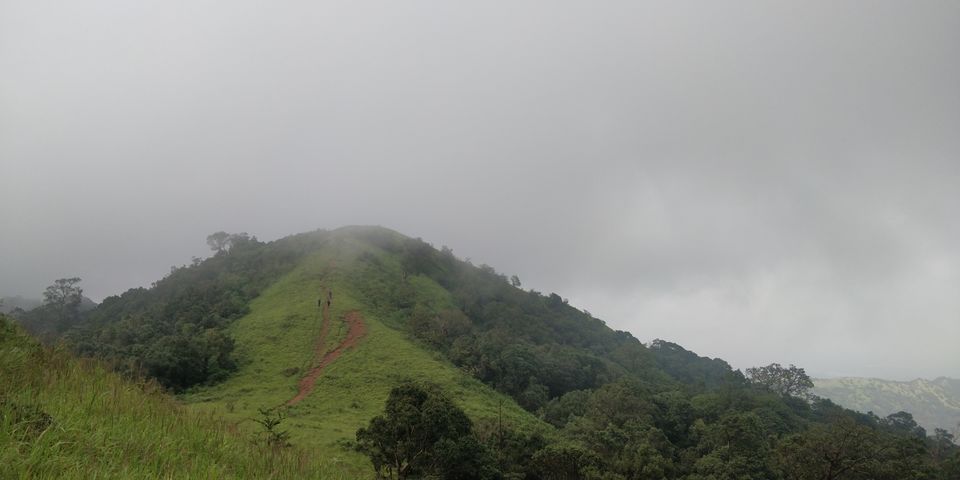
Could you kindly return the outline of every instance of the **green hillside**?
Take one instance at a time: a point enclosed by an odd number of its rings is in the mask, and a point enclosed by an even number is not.
[[[882,416],[901,411],[906,411],[912,413],[917,422],[931,433],[938,427],[954,433],[960,428],[960,380],[943,377],[932,380],[919,379],[901,382],[870,378],[848,378],[816,379],[813,391],[817,395],[828,398],[845,407],[864,412],[871,411]]]
[[[157,401],[172,410],[153,415],[160,425],[111,423],[131,435],[144,435],[187,418],[188,431],[171,430],[195,442],[190,447],[212,452],[216,457],[179,472],[163,462],[155,470],[129,471],[131,475],[209,478],[228,476],[234,471],[215,462],[228,454],[190,437],[208,433],[214,440],[226,436],[242,447],[262,433],[260,409],[282,410],[286,418],[280,428],[289,432],[293,448],[274,459],[263,452],[238,452],[241,456],[262,460],[263,465],[241,466],[238,474],[279,461],[275,475],[288,476],[284,461],[308,469],[301,477],[365,478],[374,476],[367,459],[351,448],[357,431],[382,410],[390,389],[408,379],[435,384],[477,423],[497,421],[520,433],[553,435],[553,427],[518,406],[513,399],[488,387],[405,333],[395,319],[387,319],[359,291],[381,288],[384,279],[359,273],[358,257],[377,258],[399,275],[400,262],[350,229],[333,232],[312,232],[265,244],[245,235],[233,238],[233,245],[207,260],[180,267],[148,289],[134,289],[106,300],[71,329],[52,324],[40,309],[22,317],[26,327],[45,337],[59,328],[77,352],[106,358],[122,373],[144,372],[180,395],[176,401],[155,387],[151,398],[124,398],[126,414],[133,415],[138,405]],[[136,392],[137,385],[101,368],[90,371],[78,370],[70,382],[56,381],[57,392],[42,390],[33,393],[13,382],[10,390],[59,417],[59,403],[68,391],[106,382],[112,390]],[[348,334],[347,317],[361,319],[363,335],[315,374],[315,383],[296,405],[286,405],[298,392],[300,383],[328,352],[335,351]],[[452,300],[444,290],[426,278],[408,278],[412,299],[421,305],[450,306]],[[92,462],[77,470],[77,475],[91,471],[115,478],[127,476],[129,466],[116,467]],[[196,461],[160,448],[165,463]],[[332,295],[324,338],[323,311],[317,302]],[[102,420],[98,413],[84,411],[77,415],[93,425]],[[22,450],[5,443],[4,454],[15,458]],[[36,444],[35,448],[49,459],[61,456]],[[170,443],[171,448],[187,448],[160,436],[157,441]],[[45,464],[48,472],[57,472],[61,463]],[[104,436],[104,450],[112,440],[108,431]],[[23,379],[32,378],[38,371],[23,372]],[[296,456],[309,451],[310,462]],[[38,471],[26,463],[27,476]]]
[[[208,240],[215,254],[175,269],[148,288],[132,289],[90,310],[52,317],[50,311],[28,312],[19,319],[35,334],[62,341],[78,355],[105,359],[117,373],[108,373],[98,362],[72,360],[58,352],[59,362],[86,366],[64,382],[36,368],[16,376],[3,397],[6,425],[38,432],[35,440],[8,433],[0,453],[15,477],[48,476],[187,478],[375,478],[376,472],[389,478],[529,479],[575,478],[613,480],[648,478],[788,480],[814,478],[822,469],[855,468],[862,478],[951,479],[960,469],[960,454],[948,435],[923,438],[910,416],[875,417],[846,410],[827,400],[807,400],[803,370],[772,365],[746,377],[721,359],[709,359],[662,339],[646,347],[630,333],[617,331],[558,296],[529,290],[490,267],[459,259],[452,252],[380,227],[347,227],[331,231],[314,231],[264,243],[246,234],[215,233]],[[38,411],[78,422],[67,445],[37,441],[64,433],[48,424],[35,428],[20,412]],[[139,448],[149,450],[147,465],[131,466]],[[163,386],[167,394],[143,387],[142,374]],[[262,421],[279,420],[268,435]],[[825,455],[819,450],[837,447],[842,453]],[[779,388],[799,379],[798,388]],[[61,448],[80,448],[62,456]]]
[[[9,318],[0,315],[0,472],[0,478],[84,479],[99,478],[345,478],[323,458],[301,449],[278,450],[252,444],[248,436],[234,433],[229,426],[216,418],[191,412],[173,398],[161,392],[155,382],[136,382],[123,379],[100,362],[75,359],[62,350],[44,348],[14,327]]]
[[[347,333],[346,316],[348,312],[360,312],[367,330],[364,337],[323,370],[310,394],[289,409],[289,427],[293,444],[307,446],[354,477],[371,475],[367,459],[343,446],[354,439],[356,430],[381,411],[390,389],[402,381],[409,379],[436,383],[475,420],[498,417],[501,413],[506,421],[519,428],[546,431],[550,428],[505,395],[498,393],[459,370],[439,355],[424,348],[402,332],[390,326],[358,296],[356,282],[369,279],[356,278],[357,260],[361,253],[376,254],[384,263],[393,260],[382,251],[357,239],[334,235],[326,244],[266,290],[252,303],[250,313],[236,321],[228,330],[237,341],[241,368],[224,383],[187,394],[183,398],[195,411],[213,411],[249,430],[257,426],[246,420],[255,416],[258,408],[282,406],[297,394],[299,380],[317,359],[314,352],[321,329],[321,310],[316,303],[329,291],[333,292],[330,313],[332,322],[323,351],[331,350]],[[411,281],[417,299],[438,304],[450,303],[444,291],[427,279]]]

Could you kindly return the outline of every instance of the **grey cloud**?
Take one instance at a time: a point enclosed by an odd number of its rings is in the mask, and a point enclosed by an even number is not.
[[[35,294],[59,275],[79,275],[97,299],[160,278],[169,267],[206,253],[202,238],[213,230],[248,231],[268,240],[312,228],[366,223],[383,224],[520,276],[530,288],[556,292],[643,340],[664,337],[742,367],[773,361],[802,364],[815,372],[907,377],[960,374],[954,339],[959,337],[960,233],[955,213],[960,197],[960,7],[954,2],[575,2],[322,2],[99,2],[84,4],[7,1],[0,10],[0,294]]]

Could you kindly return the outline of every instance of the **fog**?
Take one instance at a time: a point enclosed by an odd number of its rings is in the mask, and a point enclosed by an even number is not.
[[[210,254],[203,239],[214,230],[247,231],[266,241],[308,230],[354,224],[380,224],[520,277],[526,288],[555,293],[645,342],[660,337],[741,368],[774,362],[798,364],[818,376],[850,375],[892,378],[960,376],[960,86],[960,3],[951,1],[797,2],[285,2],[139,1],[59,2],[2,0],[0,10],[0,295],[37,296],[55,278],[80,275],[87,295],[96,300],[160,279],[173,266]]]

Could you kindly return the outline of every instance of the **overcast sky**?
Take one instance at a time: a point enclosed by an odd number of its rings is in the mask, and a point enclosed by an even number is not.
[[[311,229],[378,223],[519,276],[527,287],[558,294],[645,342],[661,337],[742,368],[774,362],[798,364],[816,375],[850,375],[894,378],[960,376],[960,1],[637,2],[489,1],[459,2],[73,1],[0,0],[0,294],[36,296],[55,278],[78,275],[94,300],[160,279],[173,266],[208,254],[204,238],[215,230],[246,231],[268,240]]]

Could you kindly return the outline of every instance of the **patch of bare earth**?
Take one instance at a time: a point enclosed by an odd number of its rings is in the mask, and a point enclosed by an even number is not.
[[[310,394],[314,388],[317,379],[322,373],[325,367],[337,360],[346,350],[355,347],[366,333],[366,328],[361,315],[358,311],[349,311],[345,317],[348,327],[347,336],[333,349],[323,354],[325,339],[330,326],[329,313],[329,306],[325,303],[323,309],[323,325],[315,349],[315,354],[322,357],[319,363],[309,370],[299,383],[298,394],[286,402],[287,407],[296,405]]]

